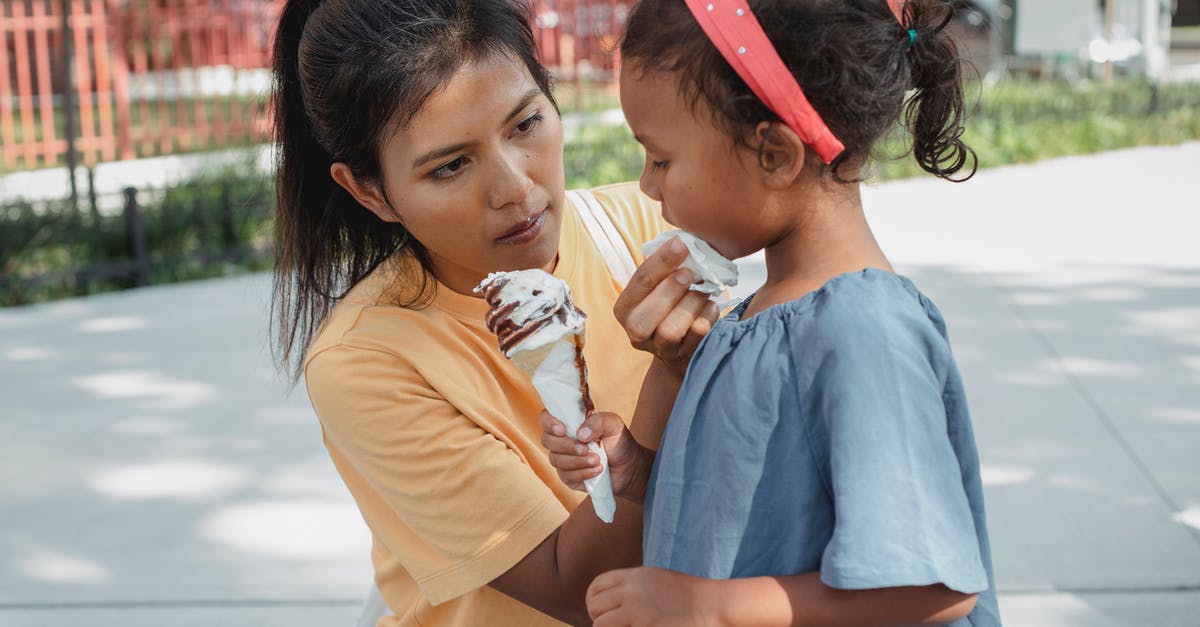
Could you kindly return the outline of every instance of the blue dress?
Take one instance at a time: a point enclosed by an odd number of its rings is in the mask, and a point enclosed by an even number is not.
[[[822,581],[833,588],[856,589],[941,584],[963,593],[980,593],[974,611],[954,626],[1000,626],[985,518],[979,462],[963,388],[939,310],[907,279],[878,269],[837,276],[817,291],[741,320],[749,299],[715,325],[694,354],[662,440],[647,489],[644,528],[644,563],[710,579],[820,572]]]

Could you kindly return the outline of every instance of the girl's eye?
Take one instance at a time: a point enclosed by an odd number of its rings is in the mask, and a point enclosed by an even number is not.
[[[465,157],[458,157],[431,172],[430,176],[435,179],[447,179],[455,175],[465,166],[467,162]]]
[[[518,124],[515,129],[518,133],[523,134],[528,133],[535,129],[543,120],[543,116],[539,113],[535,113]]]
[[[667,166],[668,162],[666,161],[651,161],[651,171],[658,171],[663,169]]]

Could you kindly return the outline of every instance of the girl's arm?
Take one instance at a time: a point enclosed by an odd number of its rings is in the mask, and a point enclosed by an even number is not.
[[[725,580],[703,579],[656,568],[641,567],[609,572],[599,576],[587,591],[588,612],[598,627],[651,624],[674,625],[697,624],[746,627],[771,626],[864,626],[945,624],[965,617],[974,607],[977,595],[956,592],[940,585],[859,590],[834,589],[823,584],[817,572],[778,577],[761,577]]]

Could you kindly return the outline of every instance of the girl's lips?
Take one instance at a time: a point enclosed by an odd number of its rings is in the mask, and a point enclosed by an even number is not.
[[[508,233],[496,239],[499,244],[509,245],[518,245],[527,243],[537,238],[541,233],[545,224],[545,218],[547,210],[543,211],[520,225]]]

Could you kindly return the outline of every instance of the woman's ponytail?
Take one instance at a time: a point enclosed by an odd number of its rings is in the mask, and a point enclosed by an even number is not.
[[[274,46],[274,139],[276,150],[276,197],[274,247],[275,267],[274,272],[272,344],[276,365],[297,381],[302,369],[301,361],[309,341],[333,305],[353,283],[397,249],[407,235],[402,226],[380,222],[333,180],[330,171],[335,158],[320,138],[322,130],[313,124],[312,107],[305,99],[302,69],[301,42],[311,16],[320,8],[323,0],[288,0],[282,12]],[[361,245],[361,254],[348,253],[349,242]]]
[[[963,141],[964,96],[962,82],[962,63],[956,46],[946,29],[954,15],[951,3],[943,0],[910,0],[904,4],[902,25],[904,36],[897,44],[910,59],[913,92],[905,104],[904,121],[913,138],[913,154],[923,170],[942,178],[963,181],[973,177],[978,165],[977,156]],[[970,172],[958,179],[953,176],[967,166],[970,161]]]

